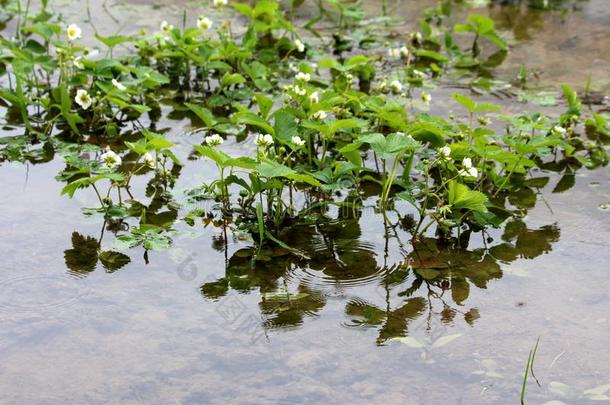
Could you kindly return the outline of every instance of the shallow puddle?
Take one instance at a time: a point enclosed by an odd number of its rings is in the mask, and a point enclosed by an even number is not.
[[[0,251],[6,252],[0,267],[0,399],[7,403],[218,403],[371,402],[439,404],[517,403],[528,354],[540,337],[534,370],[541,386],[529,382],[527,404],[557,400],[566,403],[586,403],[596,395],[610,394],[609,342],[610,338],[610,219],[610,169],[581,170],[574,176],[540,172],[550,180],[537,194],[531,189],[513,197],[527,209],[527,216],[482,236],[473,234],[467,249],[447,249],[430,237],[413,246],[406,231],[385,226],[383,216],[372,209],[335,209],[324,223],[299,226],[284,235],[286,244],[302,248],[305,257],[296,257],[279,248],[253,268],[251,244],[213,227],[190,227],[181,221],[174,227],[180,231],[169,252],[147,252],[139,247],[126,251],[132,260],[123,266],[102,263],[95,252],[97,244],[110,245],[114,236],[101,218],[83,216],[80,209],[97,204],[93,193],[83,192],[71,199],[60,195],[63,185],[54,178],[65,167],[60,158],[40,165],[5,163],[0,167]],[[562,5],[560,10],[544,11],[523,7],[476,8],[477,13],[489,13],[514,43],[506,65],[498,70],[498,79],[513,80],[521,63],[540,70],[540,80],[531,86],[555,89],[564,81],[581,89],[590,74],[594,90],[610,90],[610,9],[604,0],[591,0]],[[194,2],[114,1],[92,3],[92,14],[100,17],[103,34],[156,27],[161,19],[182,20],[182,9],[199,10]],[[210,180],[213,163],[186,161],[193,144],[189,119],[165,119],[161,126],[171,128],[169,138],[178,145],[174,151],[186,162],[175,186],[176,193]],[[412,30],[421,10],[434,1],[390,1],[391,14],[405,17],[404,30]],[[446,115],[457,109],[448,96],[455,90],[447,85],[434,90],[436,113]],[[86,21],[84,2],[59,4],[68,20]],[[532,107],[512,99],[498,100],[509,112]],[[252,142],[239,143],[225,142],[227,152],[254,148]],[[136,180],[135,190],[146,188]]]

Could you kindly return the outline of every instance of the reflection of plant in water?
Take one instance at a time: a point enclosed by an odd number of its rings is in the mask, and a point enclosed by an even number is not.
[[[543,11],[527,7],[491,7],[489,10],[490,15],[497,23],[498,29],[502,31],[512,31],[516,40],[523,41],[527,41],[533,39],[536,33],[544,29],[545,15]]]
[[[565,12],[572,10],[578,10],[580,4],[589,1],[586,0],[490,0],[489,15],[495,20],[500,31],[512,31],[515,39],[521,41],[528,41],[535,38],[536,33],[544,29],[545,20],[548,16],[548,10],[559,10]]]
[[[72,235],[72,248],[65,251],[64,256],[66,265],[71,272],[76,275],[83,276],[94,271],[99,261],[109,274],[127,265],[130,261],[130,257],[122,253],[110,250],[105,251],[101,250],[101,241],[103,237],[103,231],[99,240],[89,236],[84,236],[75,231]]]
[[[144,247],[145,251],[168,249],[180,212],[170,193],[183,167],[173,152],[175,145],[155,128],[161,115],[161,102],[172,107],[169,119],[191,118],[205,138],[193,148],[192,159],[203,158],[215,162],[219,173],[190,194],[209,201],[213,208],[186,213],[185,221],[192,226],[199,222],[223,227],[213,246],[227,255],[228,233],[240,234],[254,243],[227,259],[225,277],[200,287],[206,297],[219,298],[232,289],[245,293],[258,288],[262,298],[260,306],[269,327],[300,324],[305,316],[317,313],[325,305],[324,294],[305,280],[292,289],[291,277],[306,269],[342,287],[381,278],[386,304],[385,309],[356,299],[345,309],[349,316],[362,318],[357,324],[380,327],[379,343],[405,334],[410,321],[425,314],[451,322],[460,314],[470,324],[478,317],[477,309],[461,310],[472,285],[482,288],[502,274],[499,263],[537,256],[549,250],[556,237],[553,226],[530,231],[519,219],[533,205],[548,179],[534,176],[537,169],[560,170],[565,174],[553,191],[559,192],[572,187],[576,168],[606,166],[607,118],[593,113],[586,122],[588,139],[577,131],[586,118],[576,92],[564,87],[568,110],[557,119],[536,115],[502,116],[500,106],[457,94],[452,97],[465,111],[466,117],[436,117],[415,111],[418,103],[431,104],[431,96],[421,89],[438,85],[436,79],[452,69],[489,82],[490,71],[506,57],[507,44],[496,32],[493,19],[474,15],[452,28],[444,27],[445,7],[433,8],[421,21],[421,33],[412,33],[407,40],[389,45],[382,56],[358,51],[345,57],[352,44],[336,35],[331,55],[313,60],[324,50],[299,40],[277,1],[263,0],[251,5],[232,3],[236,11],[248,18],[248,29],[241,38],[232,34],[230,21],[209,33],[211,22],[178,28],[164,22],[156,33],[96,38],[109,49],[102,59],[77,42],[81,29],[59,27],[57,16],[43,12],[34,19],[19,11],[20,22],[15,38],[0,38],[0,76],[7,78],[7,88],[0,88],[0,100],[6,123],[23,130],[23,134],[1,139],[0,160],[46,162],[59,153],[67,163],[57,179],[66,183],[62,193],[73,196],[87,187],[98,199],[99,207],[84,210],[87,215],[100,215],[117,236],[115,248]],[[65,256],[68,267],[81,274],[94,270],[98,259],[109,269],[118,269],[128,261],[121,254],[101,252],[101,241],[75,234]],[[365,203],[383,219],[385,246],[383,266],[378,264],[374,245],[361,242],[362,232],[358,218]],[[471,236],[507,222],[502,244],[467,251]],[[398,244],[406,262],[394,268],[388,264],[390,239]],[[257,145],[225,152],[223,140],[231,137]],[[133,186],[137,177],[148,176],[144,203]],[[455,32],[473,39],[467,50],[452,40]],[[335,5],[343,18],[349,9],[343,1],[324,1]],[[354,209],[354,215],[331,216],[332,209]],[[115,59],[112,51],[119,45],[133,50]],[[491,125],[491,117],[507,122],[502,131]],[[401,239],[414,241],[410,253]],[[376,37],[370,40],[379,45],[388,38]]]
[[[326,305],[326,300],[322,294],[306,286],[299,286],[296,292],[291,292],[286,288],[280,288],[277,292],[271,293],[265,293],[261,295],[261,301],[259,305],[262,314],[265,318],[264,325],[267,328],[289,327],[291,326],[300,325],[303,321],[304,316],[314,316]]]
[[[147,205],[143,199],[137,200],[131,193],[129,183],[133,177],[149,174],[154,166],[151,162],[143,162],[136,156],[133,162],[120,162],[130,167],[127,181],[122,175],[119,183],[111,183],[104,197],[97,191],[102,206],[98,208],[82,208],[85,214],[92,217],[100,217],[103,221],[101,234],[99,240],[89,237],[85,237],[75,232],[72,236],[73,248],[65,251],[66,266],[73,272],[83,274],[89,273],[95,269],[98,259],[108,272],[116,271],[131,261],[128,256],[113,250],[124,250],[141,245],[145,249],[144,258],[147,263],[149,250],[165,250],[171,245],[172,227],[178,217],[178,212],[168,191],[175,175],[179,175],[179,167],[174,167],[173,174],[164,170],[164,163],[158,163],[161,169],[157,171],[152,170],[153,176],[149,179],[144,194],[150,199]],[[73,194],[81,186],[93,186],[100,180],[90,181],[95,178],[91,173],[98,170],[98,162],[88,160],[86,154],[79,155],[67,153],[66,159],[66,168],[56,177],[69,183],[64,189]],[[112,246],[112,250],[102,251],[101,246],[105,230],[109,230],[117,236]],[[118,204],[113,203],[109,193],[115,188],[124,190],[127,198],[119,198]],[[145,156],[147,152],[142,152],[140,156]],[[146,143],[146,139],[138,144]],[[103,168],[104,173],[109,168]],[[137,221],[137,225],[132,222]]]
[[[458,315],[472,326],[480,316],[477,308],[464,308],[473,287],[486,289],[489,281],[503,277],[501,266],[521,258],[532,259],[550,251],[553,243],[559,239],[559,229],[553,225],[531,230],[520,220],[509,221],[502,235],[500,243],[471,250],[458,246],[461,242],[456,239],[443,242],[433,238],[425,238],[413,243],[413,249],[400,264],[378,266],[373,247],[359,241],[362,236],[358,220],[345,220],[340,222],[329,222],[323,225],[301,225],[286,229],[282,236],[283,240],[300,249],[303,256],[297,257],[280,248],[262,252],[263,260],[252,261],[257,253],[252,249],[239,249],[228,261],[225,276],[216,281],[205,283],[200,289],[206,298],[219,299],[233,289],[244,293],[259,289],[261,296],[259,306],[264,319],[263,326],[271,328],[301,325],[304,316],[315,316],[325,304],[324,289],[334,286],[343,292],[346,286],[379,282],[377,290],[385,301],[385,306],[379,306],[361,298],[352,298],[346,305],[345,314],[350,320],[349,325],[356,327],[373,327],[379,330],[378,345],[394,338],[408,336],[409,324],[423,316],[428,325],[437,319],[444,324],[454,324]],[[387,231],[385,237],[386,242],[396,237]],[[466,242],[470,235],[462,235],[461,240]]]
[[[473,325],[479,315],[477,308],[461,309],[471,292],[471,285],[485,290],[489,281],[502,278],[501,264],[507,264],[520,258],[532,259],[551,250],[551,244],[559,239],[559,229],[555,226],[548,226],[535,230],[529,230],[522,221],[514,221],[507,226],[502,236],[503,243],[494,246],[470,250],[453,246],[439,245],[438,240],[429,238],[422,240],[413,246],[413,251],[397,271],[392,271],[384,283],[387,300],[385,309],[357,300],[350,302],[346,308],[346,314],[351,317],[353,325],[379,327],[378,343],[381,344],[392,338],[408,336],[408,324],[426,312],[429,323],[433,316],[439,317],[443,323],[454,324],[456,315],[460,314],[468,324]],[[389,300],[391,294],[406,300],[396,309],[392,309]],[[423,288],[426,297],[414,295]]]

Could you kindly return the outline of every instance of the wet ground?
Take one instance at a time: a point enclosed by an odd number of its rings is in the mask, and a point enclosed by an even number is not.
[[[112,240],[101,221],[84,217],[79,209],[94,204],[93,196],[83,192],[74,199],[59,196],[62,185],[53,178],[64,166],[57,160],[43,165],[4,164],[0,169],[0,250],[5,252],[0,271],[0,403],[135,403],[148,402],[213,403],[374,402],[440,404],[517,403],[526,360],[539,335],[540,343],[534,369],[542,387],[530,381],[527,392],[528,404],[554,400],[582,404],[610,393],[610,314],[610,249],[610,169],[581,170],[574,177],[542,172],[551,179],[540,194],[515,196],[530,207],[523,222],[513,221],[503,230],[490,232],[490,241],[475,235],[466,251],[445,251],[429,239],[413,250],[406,235],[385,229],[382,217],[371,210],[341,213],[346,220],[295,230],[290,243],[306,247],[310,260],[295,260],[281,254],[253,270],[248,259],[248,243],[229,237],[224,244],[222,230],[178,225],[182,231],[169,252],[149,253],[147,265],[140,248],[130,250],[131,263],[115,271],[82,257],[94,238],[109,247]],[[590,73],[595,87],[604,90],[610,61],[610,11],[604,0],[577,2],[581,10],[544,11],[509,7],[476,10],[492,14],[515,43],[502,77],[512,77],[521,61],[540,68],[541,88],[567,81],[581,87]],[[108,10],[130,25],[115,24],[98,3],[92,5],[94,15],[104,22],[103,34],[158,25],[157,20],[182,17],[181,4],[151,6],[146,1],[108,2]],[[188,162],[175,188],[182,189],[205,181],[212,165]],[[189,121],[168,121],[179,155],[186,156],[192,144],[185,132]],[[426,1],[405,1],[391,10],[405,15],[408,30]],[[66,16],[84,20],[83,4],[66,9]],[[505,107],[514,112],[537,107],[507,100]],[[442,88],[433,93],[441,106],[449,90]],[[401,262],[413,265],[410,273],[395,265]],[[249,145],[235,144],[226,147],[242,150]]]

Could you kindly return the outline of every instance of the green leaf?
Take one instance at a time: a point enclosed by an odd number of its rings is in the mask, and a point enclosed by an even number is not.
[[[241,74],[235,73],[231,74],[227,73],[225,73],[221,80],[221,84],[223,87],[227,87],[232,85],[241,84],[246,82],[246,80]]]
[[[262,163],[256,167],[256,171],[263,177],[269,178],[280,177],[285,177],[295,173],[294,170],[284,165],[274,162],[267,163]]]
[[[152,148],[154,150],[159,151],[165,149],[171,148],[174,144],[170,141],[164,138],[160,137],[152,137],[148,139],[148,146]]]
[[[274,128],[269,125],[266,121],[259,116],[253,113],[249,112],[241,112],[235,114],[233,118],[234,122],[236,123],[253,126],[258,128],[264,132],[268,134],[275,135]]]
[[[184,104],[204,123],[206,127],[211,128],[216,124],[216,120],[212,112],[206,108],[195,104],[189,103]]]
[[[348,129],[363,128],[367,126],[367,122],[359,119],[352,118],[350,119],[345,119],[334,121],[330,126],[330,134],[328,135],[333,135],[342,130]]]
[[[272,99],[260,93],[255,94],[255,99],[259,108],[260,113],[263,117],[267,118],[272,107],[273,107],[274,103]]]
[[[122,36],[118,35],[106,37],[103,37],[97,34],[94,36],[100,41],[110,48],[113,48],[120,44],[128,42],[132,41],[132,37]]]
[[[227,162],[231,160],[231,156],[215,148],[205,145],[195,145],[194,148],[197,153],[201,156],[206,157],[212,160],[221,167],[227,167]]]
[[[285,143],[291,142],[292,137],[298,135],[298,127],[294,115],[284,110],[279,110],[274,114],[275,122],[274,128],[274,132],[277,138]]]
[[[481,212],[487,212],[487,208],[484,204],[489,200],[483,193],[471,190],[467,186],[452,180],[449,184],[449,203],[456,209],[466,209]]]
[[[483,34],[482,33],[482,37],[488,40],[498,47],[499,49],[504,51],[508,50],[508,45],[504,39],[502,38],[494,31],[495,32],[490,32]]]
[[[470,113],[481,112],[497,112],[501,111],[501,107],[497,105],[490,103],[478,103],[471,98],[467,96],[455,93],[453,97],[456,101],[467,109]]]
[[[410,136],[402,133],[395,133],[389,134],[386,138],[383,134],[376,133],[363,135],[358,138],[358,142],[369,143],[373,149],[381,159],[388,159],[396,156],[406,151],[412,151],[422,146]]]
[[[265,233],[264,220],[263,208],[260,202],[257,202],[256,207],[257,218],[259,237],[259,244],[262,245],[264,238]]]
[[[448,61],[448,60],[445,56],[441,55],[436,52],[428,50],[420,49],[414,50],[414,54],[420,58],[433,60],[437,62],[444,63]]]
[[[563,92],[568,104],[569,109],[567,114],[580,115],[582,108],[582,104],[576,92],[568,85],[564,84],[562,87]]]
[[[456,93],[454,95],[453,93],[453,98],[460,104],[470,112],[472,113],[475,111],[476,107],[476,102],[471,98],[467,96]]]
[[[88,177],[78,179],[69,183],[62,188],[61,195],[67,195],[72,198],[77,190],[80,188],[86,188],[92,184],[92,178]]]

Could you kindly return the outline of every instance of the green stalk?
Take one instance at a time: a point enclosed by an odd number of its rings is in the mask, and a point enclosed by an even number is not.
[[[400,160],[400,157],[396,157],[391,170],[389,177],[385,180],[383,194],[382,192],[381,200],[384,207],[386,207],[389,196],[390,191],[397,174],[399,164]],[[384,163],[384,170],[385,168],[385,161]]]
[[[108,210],[104,203],[102,198],[97,188],[93,182],[92,185],[92,186],[96,194],[101,205],[105,212],[106,217],[108,214]]]
[[[409,176],[411,172],[413,164],[415,152],[411,152],[411,153],[405,165],[404,164],[404,169],[401,177],[405,182],[409,182],[410,181]]]

